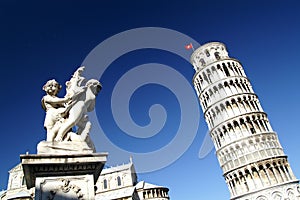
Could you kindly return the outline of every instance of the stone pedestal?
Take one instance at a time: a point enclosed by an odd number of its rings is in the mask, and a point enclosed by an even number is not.
[[[95,199],[94,186],[104,166],[108,153],[91,153],[89,154],[67,154],[69,155],[56,154],[52,155],[48,154],[40,154],[22,155],[20,156],[21,160],[27,187],[29,189],[35,186],[35,199],[43,200],[56,199],[54,200],[63,199],[78,199],[91,200]]]

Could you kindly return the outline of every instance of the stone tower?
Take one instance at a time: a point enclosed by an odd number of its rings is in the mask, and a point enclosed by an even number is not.
[[[203,45],[194,51],[191,57],[191,61],[196,72],[193,79],[193,83],[200,101],[206,122],[207,122],[216,151],[217,158],[223,171],[223,175],[229,189],[232,200],[284,200],[300,199],[300,191],[298,181],[294,175],[280,144],[277,135],[272,129],[267,116],[260,104],[258,97],[254,92],[250,83],[239,61],[229,57],[224,44],[217,42],[212,42]]]

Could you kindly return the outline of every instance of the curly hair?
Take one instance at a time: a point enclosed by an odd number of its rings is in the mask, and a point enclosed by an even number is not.
[[[48,91],[47,87],[51,85],[57,85],[58,87],[57,86],[58,90],[57,93],[61,90],[62,86],[63,85],[61,85],[54,79],[50,79],[52,80],[48,80],[45,85],[44,85],[42,89],[47,92],[48,92]]]

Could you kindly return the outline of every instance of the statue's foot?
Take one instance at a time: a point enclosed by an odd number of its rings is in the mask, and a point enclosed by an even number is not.
[[[58,142],[62,142],[62,138],[55,138],[55,140],[53,141]]]

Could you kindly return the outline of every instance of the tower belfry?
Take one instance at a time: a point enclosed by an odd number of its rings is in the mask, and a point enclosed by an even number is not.
[[[251,84],[244,71],[241,64],[238,60],[229,57],[224,44],[217,42],[212,42],[203,45],[194,51],[191,57],[191,61],[196,72],[193,79],[193,83],[199,99],[216,151],[217,158],[222,169],[225,180],[229,189],[232,200],[260,200],[279,199],[284,200],[300,199],[300,195],[299,182],[294,175],[281,146],[276,133],[273,130],[269,122],[267,115],[262,108],[258,98],[252,88]]]

